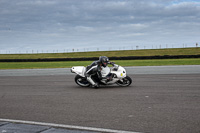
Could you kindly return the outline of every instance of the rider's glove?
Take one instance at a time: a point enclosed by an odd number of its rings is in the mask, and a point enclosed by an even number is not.
[[[114,62],[110,62],[110,64],[114,66],[115,63]]]

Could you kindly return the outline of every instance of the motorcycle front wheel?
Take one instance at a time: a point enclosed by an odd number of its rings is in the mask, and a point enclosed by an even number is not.
[[[128,86],[132,83],[132,79],[128,76],[126,76],[126,77],[121,80],[123,81],[120,80],[116,82],[117,85],[122,86]]]
[[[75,80],[75,81],[78,85],[82,87],[86,87],[90,86],[90,84],[87,80],[87,79],[78,75],[76,75]]]

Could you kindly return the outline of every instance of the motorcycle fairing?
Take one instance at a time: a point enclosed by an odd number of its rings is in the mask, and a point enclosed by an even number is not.
[[[111,68],[111,73],[112,73],[116,74],[117,77],[122,79],[122,78],[126,77],[126,71],[123,67],[119,66],[117,71],[116,71],[112,69]]]
[[[72,67],[71,70],[72,73],[75,73],[83,77],[85,77],[85,73],[86,69],[84,66],[75,66],[77,67]]]

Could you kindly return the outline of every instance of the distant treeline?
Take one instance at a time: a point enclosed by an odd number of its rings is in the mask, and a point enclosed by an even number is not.
[[[43,62],[60,61],[92,61],[97,60],[100,58],[98,57],[89,57],[87,58],[47,58],[31,59],[0,59],[0,62]],[[174,59],[191,58],[200,58],[200,55],[165,55],[163,56],[135,56],[119,57],[109,57],[110,60],[138,60],[155,59]]]

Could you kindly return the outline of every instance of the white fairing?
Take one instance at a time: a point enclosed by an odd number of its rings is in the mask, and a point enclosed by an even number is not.
[[[100,67],[103,69],[101,71],[102,77],[106,77],[111,71],[109,67],[107,65],[104,69],[104,67]]]
[[[102,77],[106,77],[109,73],[113,73],[117,75],[117,78],[122,78],[126,77],[126,71],[123,67],[119,66],[116,67],[118,67],[117,71],[113,69],[115,68],[112,68],[112,69],[107,66],[107,67],[104,68],[103,66],[101,71]]]
[[[111,80],[112,81],[106,82],[106,79],[103,79],[100,81],[106,84],[112,84],[118,81],[119,80],[124,79],[122,78],[126,77],[126,71],[123,67],[116,65],[115,67],[111,68],[108,67],[108,66],[104,68],[103,66],[101,71],[102,77],[105,77],[110,73],[117,75]]]
[[[114,69],[111,70],[111,73],[113,73],[117,75],[117,78],[121,79],[125,77],[126,77],[126,71],[123,67],[119,66],[117,71],[114,71]]]
[[[75,66],[77,67],[73,67],[72,66],[71,71],[83,77],[85,77],[85,74],[84,74],[86,70],[87,69],[83,66]]]

